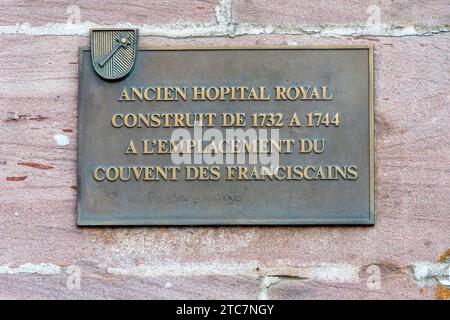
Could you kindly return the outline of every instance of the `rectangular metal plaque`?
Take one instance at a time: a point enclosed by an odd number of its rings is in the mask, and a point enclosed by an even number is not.
[[[77,222],[79,226],[152,225],[280,225],[343,224],[374,225],[373,82],[373,51],[371,46],[308,48],[286,47],[250,48],[160,48],[136,50],[133,69],[125,77],[112,81],[105,77],[123,76],[128,70],[121,70],[120,59],[113,56],[123,48],[118,43],[112,52],[98,48],[96,53],[87,48],[80,48],[78,114],[78,177]],[[131,30],[123,39],[124,43],[136,36]],[[124,48],[123,60],[130,66],[134,62],[126,57]],[[99,33],[96,38],[107,37]]]

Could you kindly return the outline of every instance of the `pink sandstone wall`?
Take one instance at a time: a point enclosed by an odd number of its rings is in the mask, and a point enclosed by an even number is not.
[[[0,298],[197,298],[290,299],[345,298],[444,299],[450,297],[450,250],[450,4],[449,0],[375,1],[340,0],[336,1],[250,0],[60,1],[56,2],[3,0],[0,7]],[[108,25],[139,27],[141,46],[206,45],[210,46],[249,45],[373,44],[375,49],[376,187],[377,218],[375,227],[276,227],[76,228],[76,213],[77,47],[89,45],[88,28]]]

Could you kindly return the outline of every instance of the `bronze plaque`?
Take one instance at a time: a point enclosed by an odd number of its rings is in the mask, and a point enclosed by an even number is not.
[[[171,225],[370,225],[374,224],[373,83],[373,47],[342,47],[172,48],[135,49],[137,34],[129,30],[121,33],[98,34],[107,47],[81,48],[79,64],[78,145],[78,177],[77,222],[79,226]]]

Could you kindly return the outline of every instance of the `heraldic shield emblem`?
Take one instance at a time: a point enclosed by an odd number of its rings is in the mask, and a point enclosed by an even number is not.
[[[93,66],[98,75],[104,79],[109,80],[117,80],[126,77],[132,70],[136,60],[137,40],[137,29],[116,29],[112,30],[104,29],[91,29],[91,54]]]

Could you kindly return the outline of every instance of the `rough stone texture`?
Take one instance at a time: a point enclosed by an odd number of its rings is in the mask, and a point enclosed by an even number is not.
[[[373,43],[375,47],[376,191],[377,220],[375,227],[320,227],[114,228],[76,228],[75,223],[76,175],[77,69],[77,47],[88,45],[86,36],[0,35],[0,225],[0,297],[5,298],[310,298],[437,298],[446,296],[431,275],[429,281],[417,283],[409,266],[421,261],[435,262],[450,248],[450,196],[450,125],[450,33],[442,32],[431,36],[393,37],[360,37],[312,38],[305,35],[271,34],[230,37],[189,37],[182,39],[146,36],[141,39],[141,46],[208,45],[324,45]],[[408,12],[388,11],[401,22],[408,18],[419,23],[448,23],[448,9],[445,1],[437,1],[427,10],[429,2],[419,1]],[[44,24],[61,14],[51,10],[42,15],[24,8],[15,1],[7,1],[6,6],[16,13],[0,14],[0,27],[32,20],[37,24]],[[348,281],[347,270],[363,270],[373,264],[381,266],[382,286],[379,290],[368,289],[361,273],[359,282]],[[202,21],[210,18],[187,13],[188,7],[201,3],[207,8],[192,10],[211,11],[214,2],[189,1],[173,7],[167,17],[167,23],[179,20]],[[274,19],[283,23],[302,18],[302,10],[293,8],[289,1],[277,19],[257,13],[258,23],[270,24]],[[81,290],[67,290],[65,269],[74,265],[82,269]],[[340,8],[341,20],[316,11],[307,15],[309,19],[316,17],[331,23],[347,23],[342,17],[353,16]],[[233,20],[251,16],[242,0],[233,3]],[[101,23],[123,22],[100,13],[96,14],[92,3],[89,20]],[[159,0],[151,10],[137,19],[154,19],[151,23],[162,24],[155,12],[167,3]],[[253,2],[254,12],[270,12],[272,4]],[[280,278],[265,288],[266,276]],[[219,24],[228,25],[226,12],[220,15]],[[326,13],[328,5],[321,2],[315,6]],[[128,14],[125,22],[145,23],[132,17]],[[331,268],[323,268],[323,264],[337,264]]]
[[[433,299],[434,295],[433,290],[427,289],[418,289],[416,285],[410,280],[408,276],[395,276],[381,281],[381,289],[369,289],[365,283],[348,284],[348,283],[330,283],[314,281],[288,280],[280,282],[271,289],[268,296],[269,299],[299,299],[316,300],[341,299],[345,300],[352,299],[369,299],[373,300],[378,299]]]
[[[128,23],[133,24],[166,24],[180,22],[210,22],[214,20],[214,10],[217,4],[217,0],[184,0],[178,1],[168,0],[150,1],[140,0],[128,1],[124,0],[116,1],[112,0],[104,1],[93,1],[89,0],[75,1],[66,0],[60,1],[34,1],[2,0],[2,9],[0,12],[0,25],[11,25],[27,23],[33,26],[39,26],[47,24],[60,23],[77,23],[84,21],[88,21],[92,23],[103,24]]]
[[[450,3],[445,0],[419,1],[402,0],[398,1],[382,0],[342,0],[330,2],[326,0],[310,1],[282,0],[234,0],[233,5],[233,18],[239,22],[269,24],[353,24],[366,23],[367,19],[379,9],[380,23],[393,25],[422,24],[436,25],[441,24],[448,24],[450,20]]]
[[[211,276],[184,276],[172,277],[168,276],[158,277],[136,277],[130,276],[124,277],[105,274],[94,273],[82,276],[79,288],[67,284],[68,278],[67,274],[53,275],[16,275],[8,276],[0,275],[0,299],[225,299],[232,297],[239,299],[255,299],[258,289],[257,279],[243,277]]]

